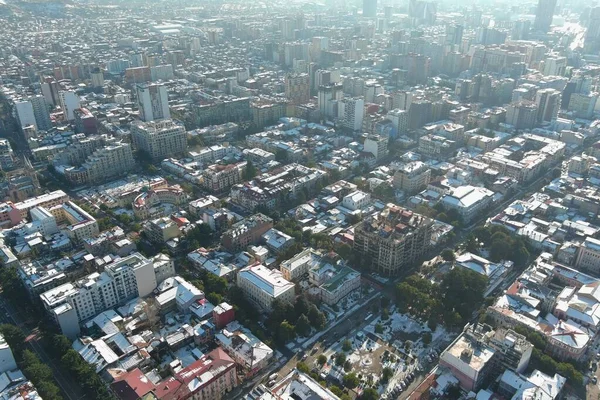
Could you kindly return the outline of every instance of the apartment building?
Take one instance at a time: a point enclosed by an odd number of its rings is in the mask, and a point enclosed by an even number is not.
[[[159,84],[136,84],[137,101],[139,112],[139,117],[141,121],[148,122],[158,120],[168,120],[171,118],[168,101],[168,95],[166,86]]]
[[[62,110],[64,115],[64,119],[68,121],[74,121],[75,117],[74,111],[80,108],[80,103],[79,96],[75,92],[71,91],[60,91],[59,96],[60,106]]]
[[[580,245],[577,253],[577,257],[575,263],[575,267],[580,270],[583,270],[595,273],[596,275],[600,274],[600,240],[591,237],[587,237],[584,242]]]
[[[236,363],[222,348],[218,347],[186,367],[179,370],[173,376],[154,384],[138,367],[117,377],[111,385],[111,390],[119,400],[124,400],[148,398],[159,399],[222,399],[237,386]]]
[[[378,160],[388,155],[388,138],[382,135],[375,134],[371,134],[365,139],[364,146],[364,151],[373,154]]]
[[[394,187],[404,191],[408,194],[414,194],[426,188],[429,183],[431,176],[431,169],[424,163],[420,161],[414,161],[404,165],[394,173]]]
[[[265,215],[259,213],[251,216],[235,224],[222,235],[221,240],[222,245],[230,252],[236,252],[244,250],[250,245],[255,245],[260,242],[263,234],[273,228],[273,220]]]
[[[77,281],[61,285],[41,294],[40,298],[45,308],[61,329],[64,334],[71,338],[79,334],[79,323],[94,317],[101,312],[114,307],[136,297],[144,297],[150,294],[157,287],[152,260],[147,259],[137,252],[129,256],[118,259],[106,266],[103,272],[95,272]]]
[[[277,270],[271,270],[260,264],[243,268],[238,272],[237,281],[237,285],[251,301],[267,312],[271,310],[273,301],[278,300],[293,303],[295,296],[295,285],[284,278],[281,272]]]
[[[53,207],[47,210],[55,216],[59,213],[57,220],[58,223],[65,222],[68,224],[67,231],[69,238],[76,243],[80,243],[85,239],[97,236],[99,233],[99,227],[96,219],[73,202],[69,201],[65,203]]]
[[[455,141],[444,138],[443,136],[428,134],[419,138],[419,146],[418,148],[419,152],[429,157],[437,158],[442,159],[452,156],[456,149],[457,145]]]
[[[309,75],[305,73],[299,74],[292,74],[286,75],[285,80],[285,92],[286,98],[290,100],[294,104],[303,104],[308,102],[310,98],[310,79]]]
[[[406,266],[415,261],[431,247],[431,241],[433,221],[429,218],[393,204],[389,202],[384,210],[375,213],[367,217],[355,227],[354,249],[360,253],[362,257],[370,263],[377,272],[387,276],[394,275],[400,272]]]
[[[324,180],[327,174],[323,171],[315,168],[310,168],[299,164],[293,163],[266,173],[255,178],[252,182],[248,182],[242,185],[235,185],[231,191],[231,199],[238,205],[248,210],[252,211],[258,206],[262,206],[273,210],[283,199],[290,198],[294,198],[304,190],[312,191],[319,181]]]
[[[128,173],[135,167],[135,162],[131,145],[128,143],[115,143],[98,149],[92,153],[80,167],[72,167],[65,169],[65,177],[71,182],[75,184],[96,184]]]
[[[144,229],[147,235],[149,240],[153,243],[159,244],[163,244],[172,239],[180,236],[181,232],[178,226],[174,221],[167,217],[162,217],[150,221],[145,224]]]
[[[23,218],[19,210],[15,206],[12,202],[7,202],[3,203],[0,203],[0,227],[5,228],[17,225],[21,222]]]
[[[134,147],[147,153],[153,160],[157,161],[177,155],[185,154],[187,149],[187,134],[184,127],[177,124],[172,120],[163,120],[148,122],[140,122],[132,123],[131,128],[131,134]]]
[[[251,331],[240,325],[237,321],[233,321],[215,335],[215,340],[232,358],[238,365],[239,371],[247,378],[255,375],[264,368],[267,367],[272,360],[275,352],[268,346],[253,335]]]
[[[203,174],[202,179],[203,177],[202,185],[212,192],[217,194],[225,192],[238,183],[242,182],[242,176],[248,162],[244,161],[237,163],[224,165],[220,164],[214,164],[207,167]]]
[[[20,219],[26,219],[30,210],[35,207],[44,207],[49,209],[57,205],[63,204],[69,200],[68,194],[61,190],[57,190],[52,192],[28,199],[18,203],[14,204],[14,208],[20,213]]]

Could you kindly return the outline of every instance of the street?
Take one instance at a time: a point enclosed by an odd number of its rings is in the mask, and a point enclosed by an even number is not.
[[[368,324],[375,316],[371,316],[368,320],[364,320],[369,313],[372,313],[372,306],[380,301],[380,295],[375,297],[338,321],[328,330],[314,343],[303,350],[307,357],[303,362],[311,369],[319,355],[328,347],[349,334],[352,334],[355,330]],[[280,368],[275,368],[275,365],[255,378],[249,383],[247,383],[237,388],[226,396],[225,399],[237,399],[249,393],[261,383],[266,384],[268,376],[275,372],[279,373],[279,378],[286,376],[292,369],[296,368],[296,364],[302,360],[295,354],[286,360],[285,364]]]
[[[66,398],[70,400],[79,400],[85,396],[80,387],[69,377],[65,377],[58,363],[49,356],[39,342],[38,331],[29,329],[18,311],[9,303],[0,296],[0,309],[6,310],[2,316],[2,320],[8,323],[15,325],[21,329],[25,335],[27,343],[32,351],[36,353],[40,360],[51,368],[53,372],[55,380]]]

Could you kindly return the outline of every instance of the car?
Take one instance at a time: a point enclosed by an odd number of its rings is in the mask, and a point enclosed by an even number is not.
[[[275,383],[276,381],[274,380],[272,380],[268,382],[267,385],[268,387],[272,387]]]
[[[306,354],[304,354],[301,359],[301,361],[305,361],[307,359],[308,355]]]
[[[274,380],[278,378],[278,373],[273,373],[275,374],[270,375],[268,380],[270,380],[268,381]]]
[[[593,376],[592,378],[592,382],[593,384],[597,384],[598,380],[596,376]]]

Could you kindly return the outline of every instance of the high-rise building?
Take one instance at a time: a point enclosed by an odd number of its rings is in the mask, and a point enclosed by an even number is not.
[[[363,0],[363,14],[362,12],[363,17],[375,18],[377,15],[377,0]]]
[[[515,129],[532,129],[536,125],[538,109],[535,103],[527,101],[519,101],[521,102],[511,104],[507,106],[506,119],[506,123],[515,127]]]
[[[558,0],[538,0],[533,29],[538,32],[542,32],[544,33],[549,32],[557,1]]]
[[[29,101],[24,100],[20,101],[15,101],[14,106],[15,111],[16,115],[15,116],[21,128],[22,129],[29,126],[33,126],[37,129],[37,125],[32,104]]]
[[[91,73],[91,81],[92,87],[96,88],[100,88],[104,86],[104,76],[102,70],[98,69],[97,69],[92,72]]]
[[[37,130],[49,130],[52,126],[51,119],[50,121],[49,107],[45,97],[41,95],[30,96],[28,100],[32,103],[33,111],[37,126]]]
[[[343,126],[353,131],[358,131],[362,129],[363,120],[364,116],[364,100],[359,97],[355,98],[345,98],[338,102],[339,108],[338,114],[340,119]]]
[[[364,146],[364,151],[370,153],[374,155],[376,159],[380,159],[384,157],[388,154],[388,138],[381,135],[375,134],[371,134],[365,139]]]
[[[458,24],[446,25],[446,33],[445,44],[450,45],[460,45],[462,42],[463,33],[464,29],[463,25]]]
[[[379,273],[385,276],[395,275],[401,272],[403,268],[415,261],[429,250],[431,243],[433,220],[424,216],[390,203],[386,208],[367,217],[355,227],[354,248],[362,257],[363,263],[366,267],[371,267]]]
[[[531,21],[524,19],[520,19],[515,21],[511,32],[511,40],[524,40],[528,39],[529,33],[531,26]]]
[[[584,49],[587,53],[591,53],[600,49],[600,7],[597,6],[590,9],[589,14],[587,21],[585,37],[584,42]]]
[[[136,149],[145,151],[153,160],[157,161],[177,155],[181,155],[185,153],[187,148],[187,133],[184,127],[169,119],[160,121],[142,122],[132,123],[131,130],[132,141]]]
[[[437,14],[437,3],[433,1],[419,0],[409,0],[408,11],[409,18],[410,18],[417,24],[427,24],[431,25],[435,22]]]
[[[561,100],[561,92],[554,89],[547,88],[538,90],[536,94],[536,99],[535,101],[538,108],[537,119],[538,123],[554,121],[558,117],[558,113],[560,108]]]
[[[395,129],[391,135],[392,137],[404,135],[408,130],[408,111],[401,109],[394,109],[388,112],[387,117],[392,123]]]
[[[343,98],[343,94],[342,85],[330,84],[332,85],[328,85],[319,87],[318,96],[318,105],[319,111],[322,117],[332,117],[335,115],[336,107],[336,102]]]
[[[568,62],[566,57],[558,56],[548,56],[543,59],[540,64],[541,64],[539,69],[542,74],[548,76],[562,76],[565,74]]]
[[[291,74],[286,76],[285,81],[285,90],[286,98],[290,100],[294,104],[304,104],[308,102],[310,97],[310,84],[309,75],[306,73],[299,74]]]
[[[75,92],[71,91],[59,91],[59,97],[60,105],[64,115],[65,120],[71,121],[75,118],[74,114],[74,110],[80,108],[80,103],[79,96]]]
[[[167,120],[170,119],[170,112],[168,102],[168,95],[166,87],[161,84],[136,84],[137,102],[139,110],[139,119],[146,122],[163,119]]]
[[[592,92],[587,94],[581,93],[574,93],[571,95],[567,110],[574,112],[575,116],[579,118],[592,119],[596,106],[598,98],[598,93]]]
[[[44,97],[45,97],[48,104],[55,106],[60,104],[59,95],[60,88],[58,83],[52,78],[46,78],[46,81],[41,83],[41,90]]]

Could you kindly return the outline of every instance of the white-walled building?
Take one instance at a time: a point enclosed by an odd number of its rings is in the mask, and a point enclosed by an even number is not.
[[[339,109],[338,110],[338,114],[341,120],[342,126],[343,126],[354,131],[359,131],[362,129],[364,114],[364,99],[360,98],[345,98],[338,102]]]
[[[388,138],[380,135],[375,134],[371,134],[365,139],[364,146],[364,151],[370,153],[374,155],[376,159],[380,159],[384,157],[388,154]]]
[[[272,304],[275,299],[292,303],[295,298],[295,285],[284,278],[281,272],[277,270],[270,270],[263,265],[256,265],[246,267],[240,270],[237,277],[237,284],[243,291],[248,298],[267,311],[271,309]]]
[[[0,374],[8,371],[12,371],[17,369],[17,365],[11,349],[5,339],[1,334],[0,337]]]
[[[371,202],[371,194],[358,190],[357,190],[345,196],[342,201],[342,206],[352,211],[361,210],[367,207]]]
[[[238,321],[233,321],[226,326],[223,330],[215,335],[216,342],[221,345],[226,352],[236,361],[245,373],[247,377],[254,375],[268,365],[273,358],[274,352],[271,348],[257,338],[247,329],[240,325]]]
[[[74,113],[74,109],[75,110],[80,108],[80,103],[79,96],[75,92],[71,91],[60,91],[59,94],[60,105],[63,112],[65,120],[71,121],[75,119]]]
[[[168,101],[168,94],[166,86],[159,84],[136,84],[137,102],[139,109],[139,119],[146,122],[157,120],[166,120],[170,119],[170,113]]]
[[[36,130],[38,129],[37,124],[35,118],[33,107],[31,102],[25,100],[14,102],[15,111],[16,115],[15,115],[20,127],[22,129],[28,126],[34,126]]]
[[[154,122],[136,122],[131,124],[131,135],[134,146],[137,150],[143,150],[152,157],[152,159],[157,161],[177,155],[185,154],[187,150],[187,134],[184,126],[180,125],[171,120],[162,120]]]
[[[490,205],[494,198],[494,192],[482,187],[478,187],[467,185],[456,188],[451,194],[449,194],[444,196],[441,201],[443,206],[448,209],[455,209],[461,216],[464,222],[468,222],[480,215],[480,213]]]
[[[134,298],[149,296],[157,286],[152,260],[147,259],[137,252],[129,256],[118,259],[106,266],[104,271],[100,273],[96,272],[74,282],[64,284],[41,294],[40,298],[45,308],[53,317],[65,335],[73,337],[79,333],[79,323],[94,317],[101,312],[114,307]]]

